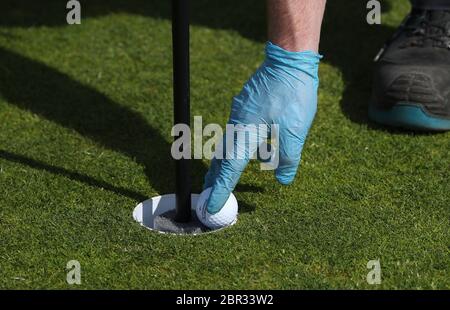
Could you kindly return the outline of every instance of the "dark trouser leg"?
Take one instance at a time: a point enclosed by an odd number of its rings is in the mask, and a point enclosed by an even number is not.
[[[450,9],[450,0],[411,0],[412,6],[415,8],[424,9],[437,10],[446,9]]]

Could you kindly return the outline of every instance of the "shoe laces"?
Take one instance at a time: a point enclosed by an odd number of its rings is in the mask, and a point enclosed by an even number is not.
[[[422,10],[418,11],[413,11],[406,19],[401,28],[401,31],[405,32],[407,38],[404,43],[400,45],[400,48],[417,47],[428,47],[445,48],[450,50],[450,11],[439,11]]]

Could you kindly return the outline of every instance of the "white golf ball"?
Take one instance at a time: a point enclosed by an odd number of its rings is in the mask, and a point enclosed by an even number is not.
[[[207,201],[211,193],[212,188],[208,188],[202,192],[197,202],[196,207],[196,213],[199,220],[206,226],[211,229],[219,229],[233,224],[236,220],[238,212],[238,204],[235,196],[231,193],[228,199],[223,207],[219,212],[215,214],[211,214],[207,211],[206,207]]]

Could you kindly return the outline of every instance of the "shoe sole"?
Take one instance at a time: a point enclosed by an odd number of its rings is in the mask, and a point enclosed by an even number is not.
[[[419,104],[407,103],[399,103],[389,109],[380,109],[375,107],[373,103],[369,105],[369,118],[374,121],[380,124],[412,130],[427,131],[450,131],[450,119],[440,118],[432,116],[425,112]]]

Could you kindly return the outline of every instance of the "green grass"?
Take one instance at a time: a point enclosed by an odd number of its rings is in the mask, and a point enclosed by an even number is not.
[[[367,118],[367,102],[370,95],[373,57],[410,8],[407,1],[385,1],[382,26],[365,25],[365,4],[360,1],[329,1],[321,50],[325,57],[320,69],[321,80],[319,110],[304,151],[301,169],[293,185],[286,187],[277,184],[271,172],[261,172],[257,163],[251,163],[235,193],[242,207],[238,224],[219,233],[193,237],[164,236],[147,231],[134,222],[131,215],[134,206],[145,198],[173,191],[173,166],[169,156],[172,115],[171,46],[170,10],[168,1],[84,1],[82,26],[65,25],[65,1],[1,0],[0,39],[0,288],[74,288],[66,284],[66,263],[73,259],[81,261],[82,289],[119,288],[166,289],[242,288],[257,289],[350,288],[373,289],[450,289],[449,221],[450,193],[450,134],[420,134],[389,130],[370,123]],[[202,115],[205,123],[225,123],[229,112],[231,99],[263,59],[265,23],[263,0],[193,1],[192,52],[192,115]],[[380,258],[383,284],[374,287],[366,283],[367,261]],[[199,192],[208,161],[195,161],[193,177],[195,191]]]

